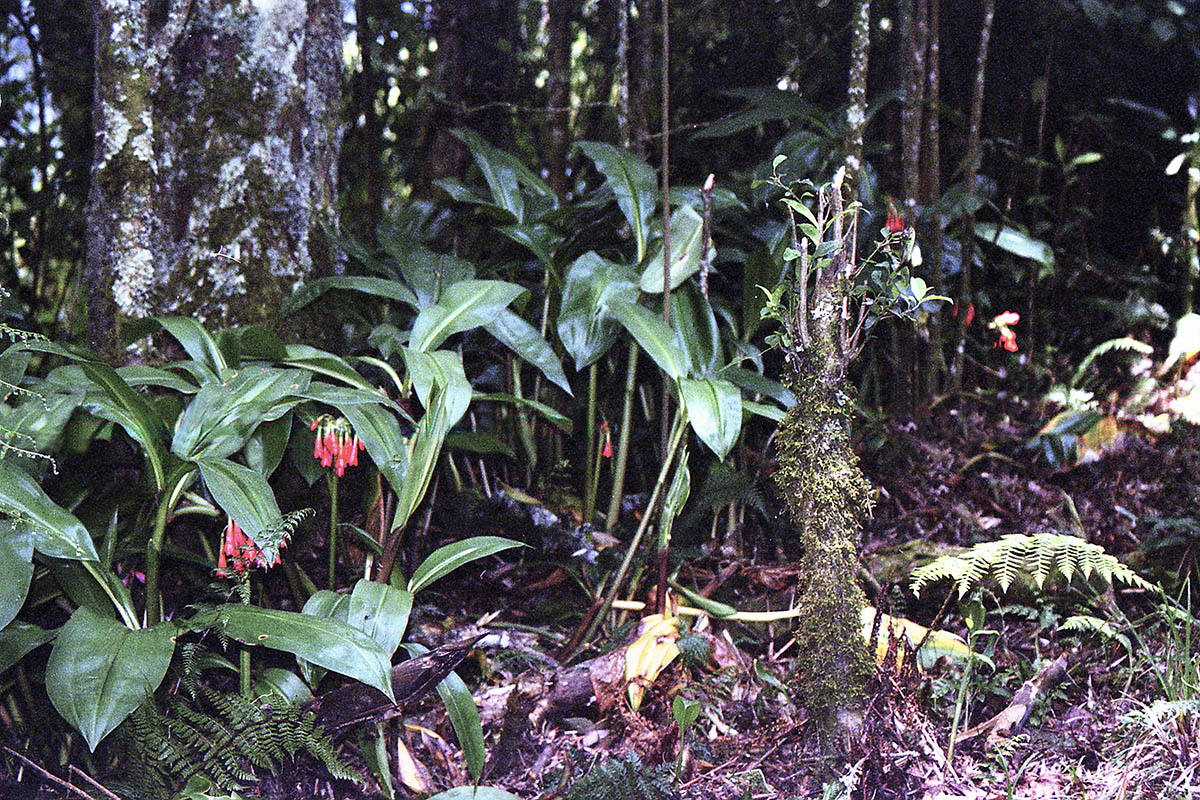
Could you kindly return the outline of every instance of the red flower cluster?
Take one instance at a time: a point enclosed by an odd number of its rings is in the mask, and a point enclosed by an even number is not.
[[[344,418],[334,418],[327,415],[322,415],[313,420],[309,428],[316,433],[314,444],[313,458],[321,462],[322,467],[333,466],[338,477],[343,476],[346,466],[356,466],[358,462],[358,451],[364,449],[363,444],[353,432]]]
[[[894,204],[889,202],[888,213],[886,223],[886,227],[890,234],[895,234],[903,232],[906,228],[905,219],[897,211]]]
[[[1020,315],[1015,312],[1006,311],[996,316],[989,326],[997,331],[998,339],[994,347],[1004,349],[1009,352],[1017,352],[1018,348],[1014,333],[1010,326],[1017,324],[1020,320]]]
[[[229,518],[224,531],[222,547],[219,555],[216,573],[218,577],[227,578],[244,571],[250,566],[255,565],[264,568],[281,563],[278,554],[272,564],[267,564],[260,549],[254,543],[242,530],[236,522]]]

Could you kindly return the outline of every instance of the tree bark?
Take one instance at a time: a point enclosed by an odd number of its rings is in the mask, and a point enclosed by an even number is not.
[[[547,114],[545,156],[545,165],[547,172],[547,181],[561,200],[565,200],[567,193],[566,155],[569,142],[569,115],[566,109],[570,100],[571,31],[573,4],[571,0],[548,0],[547,89]]]
[[[341,6],[337,0],[280,0],[268,8],[222,0],[173,0],[165,5],[151,0],[94,0],[95,87],[92,113],[96,142],[88,207],[87,242],[92,344],[114,354],[116,330],[123,320],[153,315],[188,315],[212,326],[276,322],[277,309],[302,281],[337,270],[338,259],[321,225],[336,229],[336,164],[340,144]]]
[[[808,708],[822,724],[828,750],[847,750],[857,741],[864,721],[867,687],[873,670],[860,629],[860,614],[867,602],[857,583],[857,541],[862,517],[870,508],[869,484],[861,472],[851,442],[849,427],[852,404],[845,373],[855,346],[847,340],[843,310],[847,302],[854,228],[834,221],[830,239],[838,244],[832,258],[817,269],[811,301],[803,312],[807,325],[795,321],[789,336],[798,345],[787,352],[787,383],[798,399],[784,419],[777,438],[779,467],[774,478],[801,537],[803,586],[796,635],[799,643],[797,686]],[[836,181],[829,190],[831,200],[821,199],[818,221],[840,219],[842,185]],[[808,272],[807,256],[800,270]]]
[[[968,192],[974,193],[981,160],[981,128],[984,97],[986,66],[991,30],[994,18],[995,0],[987,0],[981,26],[967,131],[966,155],[964,161],[964,184]],[[959,315],[954,344],[954,359],[952,373],[953,388],[961,388],[964,379],[966,331],[972,299],[972,264],[975,245],[974,240],[974,213],[965,217],[961,245],[962,276],[958,296]]]
[[[846,168],[846,179],[853,196],[858,197],[858,176],[862,167],[863,145],[868,104],[866,92],[870,43],[870,0],[860,0],[853,22],[846,128],[844,147],[844,161]]]

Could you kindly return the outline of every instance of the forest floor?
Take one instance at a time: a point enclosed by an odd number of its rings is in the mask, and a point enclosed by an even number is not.
[[[843,758],[823,763],[818,754],[815,725],[787,688],[797,649],[785,623],[749,625],[714,621],[696,626],[712,653],[685,665],[680,658],[658,677],[636,714],[624,699],[622,647],[632,636],[628,625],[604,645],[585,654],[584,690],[563,688],[569,679],[555,659],[587,600],[561,565],[579,543],[561,506],[459,498],[434,514],[429,548],[467,533],[505,535],[534,545],[518,557],[513,551],[456,574],[420,597],[410,637],[430,645],[481,634],[484,638],[458,672],[475,688],[490,755],[482,783],[528,798],[944,798],[1084,798],[1091,800],[1200,797],[1200,696],[1191,641],[1152,621],[1162,604],[1152,593],[1120,587],[1090,598],[1066,586],[1037,591],[1025,585],[988,600],[987,630],[977,643],[995,667],[975,666],[959,733],[1008,708],[1023,685],[1061,657],[1066,672],[1035,701],[1023,730],[1013,737],[974,736],[948,750],[963,666],[945,659],[918,673],[909,657],[899,669],[889,657],[880,668],[863,740]],[[1096,462],[1053,471],[1027,443],[1046,419],[1039,409],[1012,399],[965,397],[939,403],[922,419],[866,425],[859,431],[863,466],[880,496],[863,538],[865,580],[887,612],[966,636],[959,606],[933,590],[918,601],[907,589],[910,569],[932,557],[1009,533],[1078,532],[1152,579],[1190,572],[1200,538],[1200,435],[1194,430],[1155,437],[1130,430]],[[678,579],[740,609],[786,608],[799,579],[786,531],[769,511],[707,551],[696,545]],[[388,728],[388,757],[403,762],[397,797],[469,783],[443,707],[433,694]],[[302,759],[242,794],[249,798],[381,797],[379,787],[331,781]],[[32,781],[0,774],[0,797],[106,797],[76,778],[77,791]],[[702,703],[677,783],[671,786],[679,739],[669,700],[679,692]],[[1126,640],[1060,629],[1063,619],[1079,612],[1112,621],[1143,620]],[[351,736],[342,751],[368,774]]]

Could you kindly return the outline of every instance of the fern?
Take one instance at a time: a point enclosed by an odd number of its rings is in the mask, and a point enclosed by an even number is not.
[[[1075,615],[1063,621],[1059,628],[1059,632],[1071,631],[1096,634],[1106,641],[1115,641],[1121,644],[1127,652],[1132,652],[1129,638],[1120,632],[1108,621],[1091,615]]]
[[[995,581],[1003,593],[1021,577],[1028,575],[1039,589],[1053,577],[1060,576],[1068,583],[1077,574],[1086,580],[1096,576],[1110,584],[1116,582],[1143,589],[1156,588],[1099,546],[1074,536],[1052,532],[1032,534],[1011,534],[994,541],[977,544],[964,554],[941,557],[913,571],[911,584],[913,592],[918,595],[927,585],[944,580],[953,581],[961,599],[987,581]]]
[[[228,792],[258,780],[260,772],[273,772],[285,758],[290,760],[302,749],[322,763],[333,777],[360,782],[362,778],[339,758],[330,740],[311,712],[303,712],[298,706],[281,702],[266,704],[237,693],[225,693],[204,686],[194,702],[179,694],[169,697],[165,713],[160,713],[151,702],[143,705],[122,727],[126,756],[130,764],[127,792],[136,796],[156,800],[172,797],[187,781],[199,775]]]
[[[598,763],[572,786],[566,796],[566,800],[657,800],[671,795],[671,767],[665,764],[654,767],[644,766],[636,752],[630,752],[620,757],[611,757]]]
[[[1105,341],[1093,348],[1084,359],[1074,373],[1069,385],[1070,390],[1076,388],[1080,383],[1091,365],[1100,357],[1110,352],[1116,351],[1135,352],[1144,355],[1149,355],[1153,353],[1153,347],[1130,337],[1123,337]]]

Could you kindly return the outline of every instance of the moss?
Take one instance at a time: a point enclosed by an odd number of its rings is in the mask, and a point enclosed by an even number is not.
[[[822,723],[825,733],[843,740],[859,728],[865,701],[865,689],[873,668],[861,635],[859,613],[867,602],[855,579],[857,572],[857,537],[862,516],[870,509],[869,485],[859,468],[848,436],[851,400],[823,348],[816,345],[795,355],[788,383],[798,400],[782,422],[777,441],[779,467],[774,478],[800,535],[804,553],[802,563],[806,586],[798,604],[803,613],[797,618],[797,641],[803,644],[798,657],[797,686],[808,707]]]

